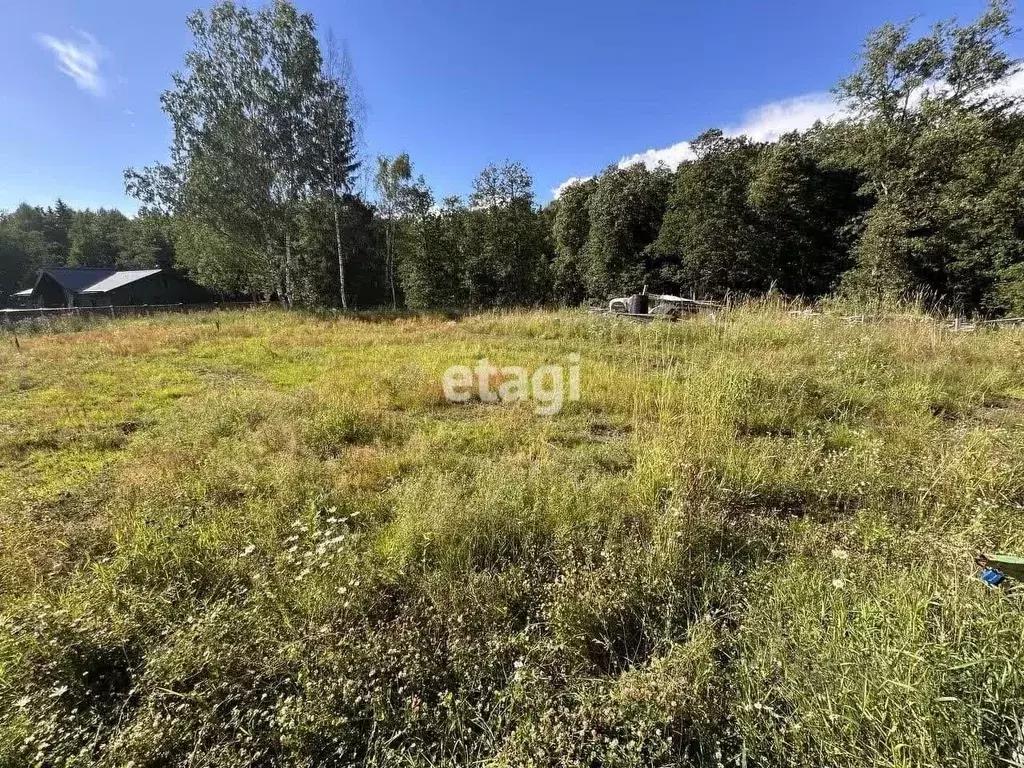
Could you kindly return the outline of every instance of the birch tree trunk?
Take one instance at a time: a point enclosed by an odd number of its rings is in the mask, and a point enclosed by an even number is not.
[[[395,283],[395,266],[394,243],[394,223],[392,219],[389,219],[387,234],[387,265],[392,296],[393,304],[393,309],[397,309],[397,295]]]
[[[272,267],[276,277],[276,283],[278,296],[278,300],[284,308],[286,305],[286,292],[282,272],[282,266],[280,258],[276,256],[274,246],[267,227],[264,225],[263,229],[268,267]]]
[[[342,309],[347,310],[348,306],[347,301],[345,271],[341,240],[337,198],[335,197],[333,204],[333,213],[337,254],[340,294]]]
[[[291,252],[290,233],[286,231],[285,236],[285,298],[288,309],[292,308],[293,302],[293,284],[292,275]]]

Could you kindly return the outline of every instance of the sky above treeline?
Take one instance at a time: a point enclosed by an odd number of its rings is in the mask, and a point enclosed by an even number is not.
[[[363,152],[367,158],[407,151],[438,197],[469,193],[473,177],[489,162],[522,161],[533,174],[538,202],[547,202],[567,180],[596,174],[608,165],[634,159],[675,164],[688,155],[686,142],[710,126],[767,140],[835,113],[829,89],[855,66],[855,56],[866,33],[886,21],[916,18],[920,27],[951,16],[970,21],[984,9],[984,0],[816,0],[693,2],[687,0],[571,1],[299,0],[298,7],[314,14],[322,38],[328,31],[347,44],[367,106]],[[138,205],[123,193],[123,169],[165,160],[171,132],[158,100],[191,43],[183,20],[197,0],[82,2],[78,0],[17,0],[4,8],[0,42],[0,211],[26,201],[46,206],[59,196],[75,207],[116,207],[131,213]],[[1020,55],[1024,46],[1015,39],[1013,53]]]

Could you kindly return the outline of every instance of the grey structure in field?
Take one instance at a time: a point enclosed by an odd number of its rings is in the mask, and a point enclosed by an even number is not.
[[[11,298],[15,305],[25,307],[93,307],[147,305],[198,304],[210,302],[212,298],[207,290],[172,270],[164,269],[136,270],[119,270],[104,268],[61,268],[41,270],[33,287],[14,294]]]

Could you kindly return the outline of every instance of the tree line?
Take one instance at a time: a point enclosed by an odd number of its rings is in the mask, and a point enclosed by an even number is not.
[[[9,212],[0,212],[0,303],[8,295],[31,285],[37,272],[45,268],[76,267],[105,267],[125,269],[170,268],[175,262],[173,222],[168,216],[144,208],[131,218],[116,210],[101,208],[97,210],[75,210],[58,198],[54,205],[45,208],[23,204]]]
[[[1012,33],[1006,1],[996,0],[973,23],[941,22],[916,38],[909,24],[886,24],[866,39],[855,71],[836,85],[837,117],[769,143],[708,129],[691,143],[692,157],[677,167],[611,166],[596,177],[570,186],[553,202],[538,206],[529,172],[522,164],[508,161],[483,168],[467,197],[437,199],[407,154],[361,160],[353,71],[333,40],[320,44],[313,18],[282,0],[255,10],[225,2],[187,19],[195,44],[162,100],[174,134],[168,161],[126,173],[127,190],[144,205],[132,220],[114,211],[72,212],[61,204],[45,211],[24,206],[0,218],[0,291],[41,264],[175,265],[216,291],[277,300],[289,306],[476,308],[585,303],[642,289],[711,299],[773,292],[812,300],[836,292],[861,298],[922,296],[938,307],[989,313],[1024,313],[1024,101],[1006,86],[1020,65],[1006,50]],[[358,178],[372,182],[372,196],[356,193]]]

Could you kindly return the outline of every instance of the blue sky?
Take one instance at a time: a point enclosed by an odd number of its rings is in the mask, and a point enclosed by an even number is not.
[[[368,106],[365,147],[368,157],[407,151],[438,196],[468,193],[473,176],[488,162],[510,159],[523,161],[534,175],[538,201],[545,202],[566,179],[592,174],[633,155],[676,162],[686,153],[684,142],[712,125],[769,138],[783,130],[802,126],[831,111],[827,90],[853,66],[852,59],[867,31],[889,19],[974,18],[983,8],[983,0],[807,0],[691,2],[687,0],[578,1],[300,0],[299,7],[313,13],[320,28],[347,42]],[[122,169],[165,159],[170,132],[158,100],[190,44],[183,20],[197,0],[33,0],[15,0],[4,10],[0,35],[0,210],[23,201],[47,205],[59,196],[75,206],[136,208],[123,192]]]

